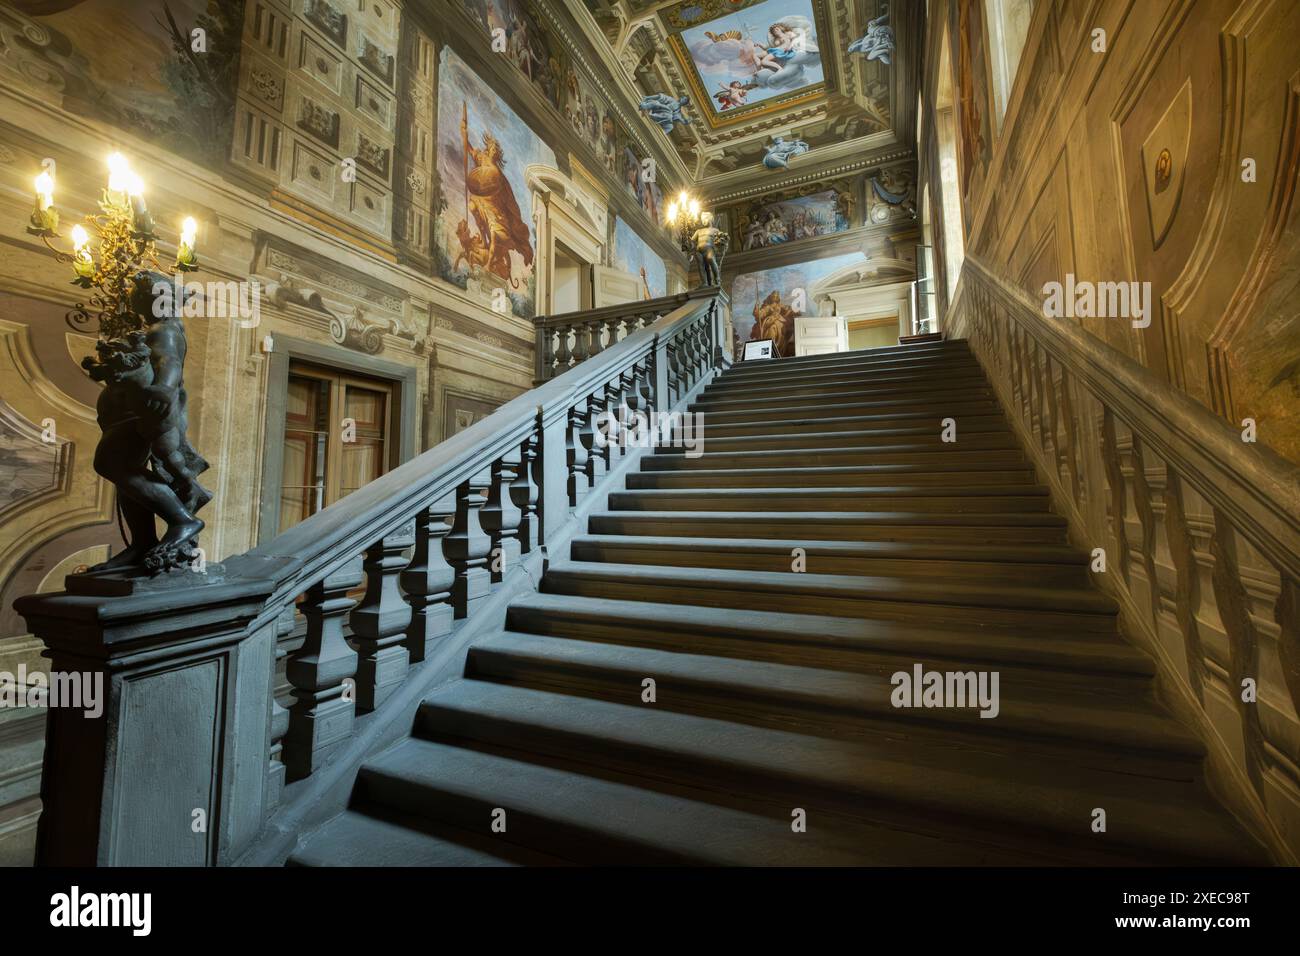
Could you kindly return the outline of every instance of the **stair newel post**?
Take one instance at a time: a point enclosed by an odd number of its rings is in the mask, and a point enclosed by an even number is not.
[[[565,432],[566,443],[567,487],[570,507],[575,507],[590,486],[588,480],[588,442],[584,442],[582,434],[584,428],[588,428],[588,412],[586,399],[580,399],[568,412]]]
[[[443,542],[452,529],[449,521],[455,514],[455,497],[447,496],[418,514],[415,523],[416,542],[412,562],[399,574],[399,581],[411,604],[411,618],[407,629],[405,642],[411,663],[418,663],[424,660],[432,643],[452,631],[454,612],[451,601],[456,573],[443,554]]]
[[[538,543],[539,521],[538,510],[540,478],[536,473],[539,467],[538,455],[539,433],[533,433],[524,439],[519,448],[519,466],[509,489],[510,499],[519,510],[518,540],[521,553],[530,553]]]
[[[288,731],[284,739],[283,753],[289,781],[307,777],[321,766],[332,751],[351,736],[355,711],[355,695],[352,690],[359,658],[344,636],[345,615],[356,603],[346,595],[363,580],[362,558],[359,554],[307,590],[300,609],[307,621],[307,634],[301,649],[289,659],[286,669],[287,676],[294,689]]]
[[[457,574],[452,589],[452,600],[456,620],[469,617],[482,599],[490,592],[491,576],[487,568],[492,541],[483,530],[480,520],[480,511],[486,501],[485,495],[491,483],[492,477],[490,469],[485,469],[462,483],[457,490],[456,511],[452,529],[445,541],[444,552]]]
[[[290,712],[275,699],[276,675],[280,662],[285,660],[288,653],[282,641],[293,631],[295,620],[295,607],[289,604],[281,613],[276,622],[275,633],[276,647],[272,662],[270,706],[271,710],[270,727],[271,746],[269,751],[267,801],[268,809],[277,805],[285,783],[286,770],[283,760],[283,740],[289,729]]]
[[[500,583],[508,571],[520,557],[519,526],[522,514],[511,498],[510,487],[517,477],[521,466],[520,451],[516,448],[496,460],[491,467],[491,480],[487,501],[481,512],[481,522],[491,541],[488,566],[492,583]]]

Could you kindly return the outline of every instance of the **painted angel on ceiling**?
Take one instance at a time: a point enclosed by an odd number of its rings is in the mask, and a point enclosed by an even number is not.
[[[812,21],[808,17],[791,15],[771,24],[764,33],[760,28],[732,29],[720,32],[704,31],[704,38],[692,44],[690,50],[697,67],[706,75],[724,68],[729,72],[746,74],[746,79],[727,83],[725,90],[738,88],[782,91],[800,88],[820,79],[820,75],[809,75],[809,71],[821,67],[820,54]],[[720,109],[741,105],[728,96],[725,103],[719,94]]]

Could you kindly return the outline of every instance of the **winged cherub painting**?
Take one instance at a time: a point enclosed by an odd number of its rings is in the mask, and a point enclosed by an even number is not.
[[[719,113],[758,103],[771,97],[800,90],[824,81],[824,74],[809,0],[765,0],[761,3],[683,31],[681,39],[706,89],[711,89],[714,108]]]

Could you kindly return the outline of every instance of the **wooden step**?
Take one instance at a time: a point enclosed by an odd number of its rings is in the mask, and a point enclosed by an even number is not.
[[[1019,448],[976,449],[968,445],[957,447],[950,445],[890,445],[841,449],[832,447],[723,450],[710,448],[693,457],[685,454],[684,450],[670,451],[662,449],[643,457],[641,467],[647,471],[692,468],[707,469],[749,467],[817,467],[847,465],[921,465],[934,470],[950,469],[960,471],[970,468],[1002,469],[1026,464]]]
[[[844,389],[867,389],[885,386],[897,387],[906,383],[919,392],[924,392],[934,383],[962,381],[972,385],[987,382],[982,370],[975,362],[959,365],[948,363],[925,367],[909,366],[860,369],[826,370],[796,374],[780,378],[771,376],[740,378],[725,375],[715,379],[707,385],[703,393],[706,398],[767,393],[780,391],[791,394],[827,388]]]
[[[385,817],[349,809],[303,839],[285,865],[297,867],[499,867],[527,865],[558,865],[563,861],[499,841],[489,841],[471,833],[441,826],[431,826],[424,820],[403,815]]]

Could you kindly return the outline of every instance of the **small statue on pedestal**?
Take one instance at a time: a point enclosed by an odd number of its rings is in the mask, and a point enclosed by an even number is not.
[[[116,487],[119,513],[129,531],[130,543],[122,552],[90,570],[156,573],[190,565],[197,556],[195,538],[205,525],[195,514],[213,497],[196,479],[209,465],[188,442],[187,395],[182,381],[187,342],[182,321],[183,303],[170,299],[171,279],[154,271],[136,273],[128,306],[139,330],[97,342],[97,357],[88,357],[81,363],[91,377],[105,386],[97,402],[97,415],[102,434],[94,455],[94,470]],[[157,535],[155,517],[167,524],[161,539]],[[170,294],[155,298],[155,289],[160,282]]]
[[[695,256],[703,286],[719,285],[721,262],[729,246],[729,235],[714,226],[712,214],[705,212],[701,218],[702,226],[694,232],[689,241],[686,250]]]

